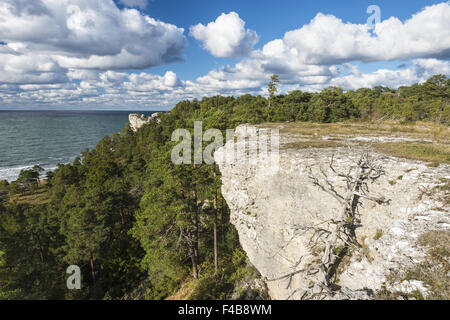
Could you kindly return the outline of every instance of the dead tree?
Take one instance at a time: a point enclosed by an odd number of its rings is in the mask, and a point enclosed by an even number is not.
[[[311,182],[322,191],[330,195],[340,203],[340,209],[337,215],[312,226],[296,226],[294,237],[311,233],[309,245],[312,249],[321,246],[324,250],[319,263],[300,270],[296,270],[289,274],[267,281],[274,281],[288,279],[288,289],[291,283],[292,277],[297,274],[302,273],[309,276],[314,275],[316,280],[305,288],[296,288],[287,299],[291,298],[295,293],[303,291],[302,299],[313,299],[331,295],[336,287],[333,278],[343,253],[347,252],[350,247],[359,247],[354,230],[360,225],[359,210],[363,199],[382,205],[390,204],[390,200],[379,197],[370,196],[369,185],[386,173],[379,163],[380,159],[370,155],[368,152],[364,152],[350,167],[347,172],[339,172],[334,165],[334,153],[331,158],[329,166],[332,174],[328,175],[322,167],[316,174],[310,166],[308,176]],[[345,184],[344,190],[337,186],[330,175],[343,180]],[[343,245],[339,255],[335,252]]]
[[[191,258],[193,279],[198,279],[199,275],[198,268],[198,262],[197,258],[195,254],[195,247],[196,243],[195,240],[195,235],[194,235],[192,230],[188,229],[189,230],[184,230],[180,226],[180,231],[179,238],[176,244],[175,249],[176,250],[182,245],[186,247],[187,248],[189,253],[189,257]]]

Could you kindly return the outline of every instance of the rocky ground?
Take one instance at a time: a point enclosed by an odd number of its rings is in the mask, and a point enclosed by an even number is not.
[[[430,259],[429,250],[421,239],[427,234],[437,234],[447,236],[450,231],[449,195],[450,168],[448,161],[446,133],[425,134],[414,132],[403,133],[375,132],[371,129],[364,133],[346,128],[338,132],[307,130],[290,125],[280,125],[280,160],[278,169],[265,160],[250,164],[245,154],[238,155],[235,163],[219,163],[222,176],[222,191],[231,210],[231,219],[239,233],[241,243],[251,262],[260,272],[268,287],[272,299],[302,299],[312,283],[317,280],[317,275],[310,272],[320,259],[323,248],[312,240],[313,232],[307,229],[317,225],[329,231],[333,224],[325,222],[335,217],[341,208],[340,203],[328,193],[313,185],[309,176],[325,173],[338,192],[345,192],[345,181],[331,169],[330,162],[333,157],[333,168],[338,172],[348,172],[362,152],[370,152],[383,167],[385,174],[369,185],[370,195],[390,200],[387,206],[364,199],[358,211],[358,226],[356,230],[357,245],[352,245],[344,250],[345,244],[335,250],[340,257],[334,277],[336,289],[322,299],[373,299],[384,293],[383,298],[416,298],[436,296],[433,284],[420,274],[410,272]],[[421,160],[429,156],[431,163],[414,160],[416,149],[411,149],[404,158],[396,157],[384,150],[400,151],[407,143],[426,148],[439,146],[440,159],[422,152],[418,156]],[[442,258],[444,285],[448,285],[448,243],[444,242]],[[245,126],[237,129],[237,145],[244,142]],[[226,148],[216,151],[216,159],[220,159]],[[383,149],[383,143],[390,144],[390,149]]]

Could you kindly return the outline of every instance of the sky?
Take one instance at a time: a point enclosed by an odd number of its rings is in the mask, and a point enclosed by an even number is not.
[[[296,90],[315,92],[330,86],[338,86],[348,90],[381,85],[393,88],[424,81],[436,74],[450,75],[450,1],[399,0],[395,1],[274,0],[188,0],[0,0],[0,109],[95,109],[130,110],[170,110],[178,101],[217,95],[238,96],[244,94],[267,95],[267,84],[272,74],[278,74],[281,81],[280,93]]]

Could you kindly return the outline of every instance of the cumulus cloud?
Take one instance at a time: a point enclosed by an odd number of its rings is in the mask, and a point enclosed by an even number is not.
[[[69,83],[7,84],[0,85],[0,95],[3,104],[13,104],[18,102],[31,105],[40,104],[52,104],[102,106],[117,107],[155,106],[159,109],[172,107],[180,100],[198,98],[220,94],[231,95],[239,95],[247,93],[256,94],[266,94],[261,88],[265,87],[267,81],[264,75],[264,71],[258,61],[250,59],[233,67],[229,66],[213,71],[193,81],[183,81],[171,70],[162,75],[156,75],[145,72],[131,73],[112,71],[73,74],[72,77],[83,78],[79,83],[73,82]],[[345,69],[345,75],[341,71],[329,71],[339,73],[334,76],[318,75],[303,77],[302,81],[283,87],[282,92],[298,89],[305,91],[318,91],[329,86],[339,86],[346,90],[382,85],[394,88],[403,85],[410,85],[417,82],[422,82],[437,73],[443,73],[450,74],[450,62],[433,59],[415,59],[410,67],[399,70],[391,70],[383,69],[370,73],[363,73],[358,70],[357,66],[349,64],[339,69]],[[248,72],[254,67],[257,74]]]
[[[329,86],[339,86],[346,90],[384,85],[394,88],[424,81],[439,72],[450,76],[450,45],[449,2],[427,7],[404,22],[392,17],[380,23],[372,32],[364,25],[346,23],[334,16],[319,14],[306,25],[266,44],[259,50],[252,49],[258,39],[256,33],[245,28],[245,22],[235,13],[223,14],[207,26],[199,25],[191,27],[190,32],[208,50],[216,57],[245,57],[235,64],[222,66],[195,79],[184,80],[171,70],[161,74],[128,70],[151,67],[180,59],[186,43],[182,29],[151,18],[134,9],[118,9],[111,0],[90,1],[86,0],[0,0],[0,99],[2,105],[30,104],[113,106],[170,108],[180,100],[216,95],[267,94],[265,89],[271,73],[279,74],[282,84],[281,93],[291,90],[317,91]],[[367,73],[362,72],[354,62],[371,62],[397,59],[402,68],[382,69]]]
[[[365,62],[393,60],[416,58],[450,58],[450,5],[448,2],[426,7],[420,12],[414,15],[403,23],[399,19],[392,17],[377,24],[372,35],[367,25],[345,23],[340,19],[332,15],[325,15],[320,13],[308,24],[298,29],[286,33],[283,39],[277,39],[266,44],[258,55],[280,65],[287,67],[306,64],[325,65],[337,64],[359,60]]]
[[[210,72],[196,81],[201,84],[210,88],[215,87],[229,89],[241,86],[253,91],[255,87],[266,85],[269,74],[278,73],[285,87],[316,91],[331,85],[338,85],[346,89],[352,89],[358,87],[369,87],[382,84],[396,87],[422,81],[436,73],[450,74],[447,62],[438,59],[450,57],[450,6],[448,2],[427,7],[404,22],[393,17],[378,24],[372,34],[366,25],[346,23],[334,16],[319,13],[311,22],[296,30],[287,32],[282,39],[276,39],[266,44],[262,49],[252,52],[251,59],[244,59],[233,67],[229,66]],[[354,66],[348,63],[355,61],[367,62],[393,60],[407,60],[416,58],[412,67],[394,71],[381,69],[373,73],[363,74]]]
[[[255,31],[249,29],[245,29],[245,21],[242,20],[236,12],[231,12],[227,14],[223,13],[214,21],[205,26],[202,24],[198,24],[190,27],[190,35],[196,39],[202,42],[204,48],[216,57],[227,58],[236,58],[240,56],[246,56],[253,50],[253,46],[258,42],[259,37]]]
[[[298,29],[286,33],[282,39],[276,39],[268,43],[260,50],[256,50],[251,53],[251,58],[242,60],[234,66],[225,66],[197,79],[197,83],[207,88],[221,89],[225,92],[244,88],[251,91],[266,85],[270,74],[278,74],[286,88],[299,88],[310,91],[317,91],[331,85],[341,86],[345,89],[352,89],[358,87],[369,87],[384,84],[392,87],[396,87],[422,81],[428,76],[438,73],[450,74],[445,67],[447,63],[434,58],[447,57],[450,49],[450,20],[446,18],[450,15],[450,6],[447,2],[427,7],[404,22],[393,17],[378,24],[372,34],[366,25],[346,23],[334,16],[319,13],[311,22]],[[414,61],[413,67],[395,71],[381,69],[374,73],[363,74],[349,62],[358,61],[368,62],[392,60],[408,60],[412,58],[421,58]]]
[[[112,0],[91,1],[87,0],[39,0],[29,1],[3,0],[0,4],[0,34],[7,47],[19,53],[47,54],[57,61],[61,67],[70,68],[115,69],[146,68],[181,60],[186,46],[186,42],[183,29],[154,19],[134,9],[119,9]]]
[[[159,93],[172,91],[174,88],[182,86],[184,84],[180,81],[175,73],[171,71],[167,71],[164,76],[154,75],[146,73],[132,74],[128,77],[128,81],[123,84],[125,88],[131,91],[136,92],[138,91],[143,92],[153,92],[157,91]]]
[[[353,66],[354,70],[348,75],[335,78],[330,81],[329,85],[341,87],[346,90],[352,90],[364,87],[387,86],[393,88],[397,88],[400,86],[406,86],[425,81],[434,75],[439,74],[450,74],[450,62],[446,61],[441,61],[434,59],[415,59],[409,68],[404,68],[397,70],[381,69],[371,73],[361,73],[356,66]]]
[[[65,82],[68,80],[65,73],[65,70],[58,65],[54,60],[47,56],[43,55],[28,55],[2,54],[0,51],[0,84],[8,84],[45,83],[56,83]]]

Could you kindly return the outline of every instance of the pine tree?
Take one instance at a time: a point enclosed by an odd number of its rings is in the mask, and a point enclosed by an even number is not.
[[[279,76],[274,74],[274,75],[271,76],[271,80],[268,85],[269,99],[269,108],[271,108],[272,103],[276,93],[278,92],[278,88],[277,87],[280,82],[279,80]]]

